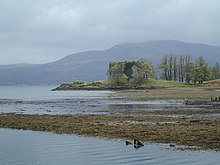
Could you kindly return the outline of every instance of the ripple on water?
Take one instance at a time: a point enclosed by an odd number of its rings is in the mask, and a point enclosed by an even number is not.
[[[118,141],[103,140],[95,138],[90,138],[66,135],[59,135],[55,134],[38,132],[0,129],[0,164],[74,164],[93,164],[97,165],[108,164],[121,164],[119,165],[128,164],[130,165],[135,164],[170,164],[168,165],[177,164],[217,164],[220,160],[220,154],[218,153],[208,151],[196,152],[179,152],[167,150],[168,145],[156,144],[147,144],[143,147],[139,149],[135,149],[132,145],[126,146],[124,142]]]

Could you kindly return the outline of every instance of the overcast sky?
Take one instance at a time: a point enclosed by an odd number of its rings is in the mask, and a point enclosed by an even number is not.
[[[81,51],[96,49],[105,49],[117,44],[125,42],[138,42],[154,40],[176,40],[217,45],[220,45],[220,0],[0,0],[0,64],[23,63],[44,63],[57,60],[69,54]]]

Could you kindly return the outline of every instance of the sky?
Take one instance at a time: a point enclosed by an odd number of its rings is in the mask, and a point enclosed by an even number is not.
[[[100,50],[109,48],[117,44],[127,42],[141,42],[155,40],[177,40],[195,43],[201,43],[220,46],[220,0],[0,0],[0,65],[19,63],[45,63],[55,61],[73,53],[90,50]]]

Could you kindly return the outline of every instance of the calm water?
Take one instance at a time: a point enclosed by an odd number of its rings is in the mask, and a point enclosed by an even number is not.
[[[117,98],[113,99],[109,99],[109,95],[113,92],[109,91],[49,91],[55,87],[53,86],[0,86],[0,113],[11,113],[34,114],[99,114],[115,112],[129,113],[130,112],[140,110],[152,110],[175,109],[176,106],[183,106],[183,104],[179,102],[153,101],[124,101]]]
[[[54,86],[0,86],[0,98],[3,99],[12,99],[29,100],[27,101],[36,100],[51,100],[56,99],[75,98],[82,98],[80,99],[89,98],[100,98],[107,97],[109,93],[112,93],[109,91],[52,91],[50,90],[56,87]]]
[[[180,164],[205,165],[217,165],[220,161],[220,154],[215,152],[206,152],[202,151],[198,152],[183,152],[170,150],[168,145],[157,144],[159,145],[146,144],[143,148],[135,149],[132,145],[126,146],[125,142],[104,140],[93,138],[88,138],[76,136],[64,135],[59,135],[48,133],[25,131],[2,129],[0,129],[0,164],[7,164],[20,165],[29,164],[52,165],[61,164],[66,165],[70,164],[85,165],[102,165],[106,164],[131,165],[135,164],[139,165],[154,164],[173,165]]]
[[[111,91],[51,91],[55,86],[0,86],[0,113],[14,113],[37,114],[65,114],[88,113],[98,113],[97,110],[104,110],[107,108],[105,104],[101,104],[106,102]]]
[[[92,164],[96,165],[111,164],[130,165],[135,164],[196,164],[200,165],[203,164],[219,164],[220,160],[220,154],[215,152],[208,151],[196,152],[179,152],[170,150],[169,145],[163,145],[149,144],[137,150],[132,146],[126,146],[125,142],[105,140],[66,135],[59,135],[47,133],[27,131],[16,130],[0,129],[0,164],[17,164],[21,165],[26,164],[80,164],[78,165]],[[74,114],[78,113],[83,114],[99,114],[113,112],[121,112],[125,113],[138,110],[162,110],[167,108],[169,109],[184,106],[182,103],[158,102],[158,101],[151,102],[141,101],[124,101],[116,98],[114,99],[109,99],[110,91],[57,91],[53,92],[49,90],[55,87],[51,86],[0,86],[0,113],[6,113],[10,112],[28,114]]]

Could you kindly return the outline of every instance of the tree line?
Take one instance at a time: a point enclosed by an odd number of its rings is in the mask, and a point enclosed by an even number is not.
[[[109,81],[112,86],[121,86],[126,87],[124,86],[142,85],[149,78],[155,78],[164,79],[168,81],[174,81],[184,83],[192,83],[196,84],[197,83],[201,84],[205,81],[213,80],[216,79],[220,79],[220,66],[217,62],[215,66],[210,66],[203,56],[198,57],[198,58],[193,60],[191,56],[189,55],[184,56],[184,55],[179,56],[174,54],[163,55],[159,64],[159,72],[155,71],[155,69],[152,64],[152,63],[146,60],[134,61],[114,62],[110,62],[108,70]]]
[[[176,81],[184,83],[202,83],[205,81],[216,79],[220,78],[220,67],[219,62],[218,64],[217,62],[215,66],[209,66],[207,61],[205,60],[203,56],[198,57],[197,59],[193,61],[191,56],[190,55],[186,56],[178,56],[173,54],[169,54],[162,57],[159,67],[161,74],[160,78],[163,79],[170,81]]]

